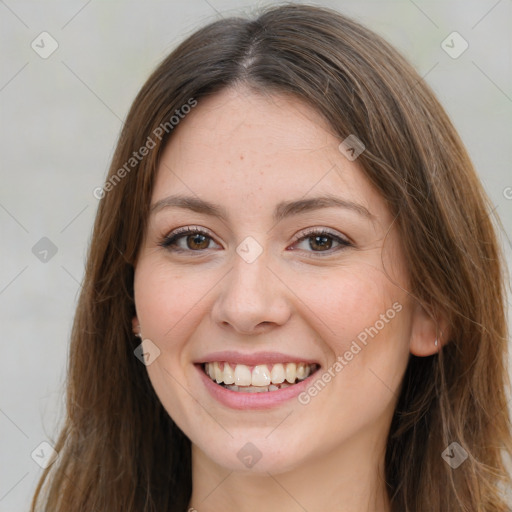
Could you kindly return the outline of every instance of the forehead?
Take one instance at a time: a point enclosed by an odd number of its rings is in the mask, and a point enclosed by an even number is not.
[[[179,124],[162,155],[153,194],[153,204],[171,194],[194,195],[230,207],[255,212],[272,207],[285,199],[296,199],[327,194],[358,202],[381,218],[388,215],[381,197],[368,182],[356,161],[350,161],[337,149],[342,138],[336,136],[322,116],[309,106],[293,97],[284,95],[263,95],[244,88],[230,88],[199,101],[198,106]]]

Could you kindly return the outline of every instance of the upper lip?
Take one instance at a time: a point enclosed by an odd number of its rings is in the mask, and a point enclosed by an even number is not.
[[[316,360],[305,358],[302,356],[298,356],[276,352],[260,352],[247,354],[235,351],[221,351],[207,354],[200,360],[196,361],[197,364],[212,362],[226,362],[232,364],[243,364],[248,366],[252,366],[264,364],[291,363],[293,362],[311,364],[320,364]]]

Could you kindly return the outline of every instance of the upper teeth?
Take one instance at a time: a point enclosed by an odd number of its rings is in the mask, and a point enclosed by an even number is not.
[[[290,384],[295,383],[296,379],[302,380],[309,376],[314,370],[314,366],[306,363],[279,363],[272,365],[257,365],[252,368],[244,364],[231,365],[226,362],[211,362],[205,364],[205,371],[210,377],[218,383],[223,383],[227,385],[248,386],[268,386],[271,384],[282,384],[285,380]]]

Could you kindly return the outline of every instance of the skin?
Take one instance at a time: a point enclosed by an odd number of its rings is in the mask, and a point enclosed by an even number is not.
[[[227,220],[177,207],[161,208],[150,216],[135,270],[135,299],[137,315],[133,320],[133,329],[152,341],[161,353],[147,368],[154,390],[170,415],[192,442],[193,494],[189,505],[200,512],[226,511],[248,512],[265,510],[342,512],[391,511],[382,480],[386,439],[409,354],[424,356],[435,353],[436,325],[408,293],[407,266],[401,253],[399,235],[384,201],[366,179],[357,161],[349,161],[338,149],[340,141],[319,114],[295,98],[282,95],[262,95],[241,87],[226,89],[202,101],[180,124],[164,151],[157,175],[151,204],[174,194],[190,195],[221,205],[227,212]],[[233,410],[211,398],[192,363],[209,353],[222,350],[283,352],[319,361],[321,376],[347,350],[358,334],[374,324],[396,302],[402,308],[306,406],[294,399],[268,410]],[[329,193],[367,208],[371,217],[346,208],[332,207],[298,213],[275,224],[271,216],[278,202],[314,197]],[[159,245],[168,234],[182,226],[200,226],[211,238],[203,241],[184,235],[178,242],[181,253]],[[312,236],[296,241],[307,228],[325,229],[352,242],[352,247],[342,247],[333,238],[319,248]],[[263,251],[253,263],[247,263],[235,250],[248,235],[257,240]],[[251,469],[243,465],[236,454],[249,441],[261,452],[261,458]]]

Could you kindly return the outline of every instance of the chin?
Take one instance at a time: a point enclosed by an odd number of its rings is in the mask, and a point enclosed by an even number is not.
[[[227,470],[251,474],[259,474],[263,475],[284,473],[295,469],[305,463],[304,443],[300,443],[302,448],[289,445],[283,450],[283,439],[277,436],[273,439],[265,439],[269,432],[267,428],[260,437],[252,436],[238,436],[227,441],[223,439],[218,441],[218,448],[212,450],[212,441],[206,443],[207,449],[199,448],[205,456],[217,465]]]

